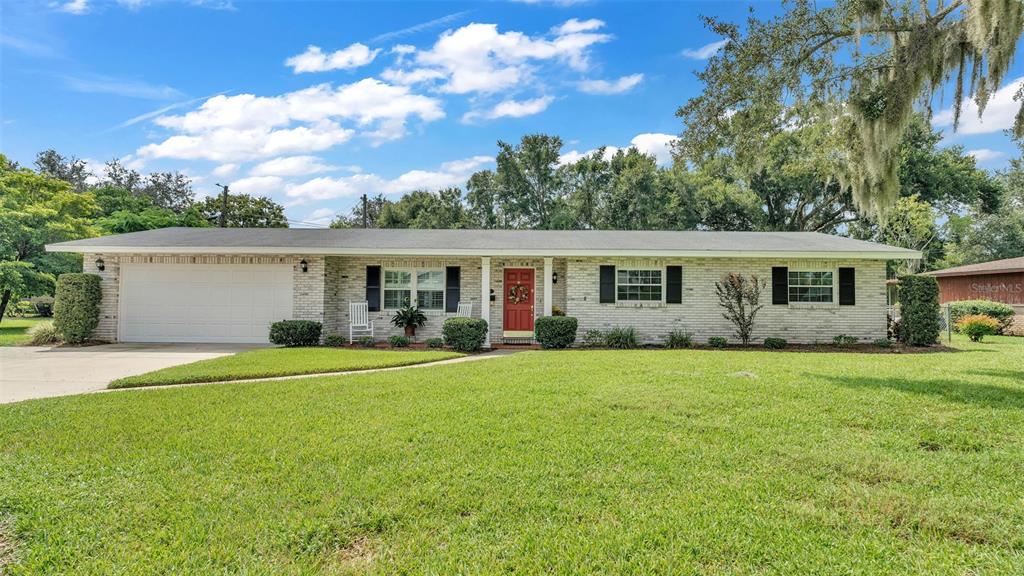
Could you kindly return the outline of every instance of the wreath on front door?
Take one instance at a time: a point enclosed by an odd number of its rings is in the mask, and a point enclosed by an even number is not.
[[[525,303],[529,297],[529,288],[523,284],[513,284],[508,291],[508,301],[513,304],[518,304]]]

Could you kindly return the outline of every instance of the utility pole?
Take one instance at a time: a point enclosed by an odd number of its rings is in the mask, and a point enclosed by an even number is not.
[[[366,194],[361,195],[362,207],[362,225],[364,229],[368,227],[368,198]]]
[[[215,185],[222,188],[221,209],[218,219],[218,227],[223,228],[227,227],[228,200],[229,188],[227,185],[220,185],[219,183]]]

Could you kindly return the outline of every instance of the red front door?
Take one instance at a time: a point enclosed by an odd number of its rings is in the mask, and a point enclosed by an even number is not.
[[[524,336],[531,335],[534,330],[534,269],[530,268],[517,269],[508,267],[504,272],[504,290],[503,301],[504,319],[503,330],[507,335],[516,336],[520,335]]]

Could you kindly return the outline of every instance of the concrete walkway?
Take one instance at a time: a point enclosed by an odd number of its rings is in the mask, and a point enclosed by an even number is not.
[[[228,355],[263,346],[252,345],[166,344],[111,344],[85,347],[0,347],[0,404],[32,399],[68,395],[103,390],[112,380],[181,364]]]
[[[113,392],[136,391],[222,384],[255,383],[337,376],[344,376],[395,371],[469,362],[505,357],[520,352],[520,350],[500,349],[487,352],[455,358],[409,365],[370,369],[295,375],[221,381],[134,387],[130,388],[108,389],[96,390],[96,392]]]

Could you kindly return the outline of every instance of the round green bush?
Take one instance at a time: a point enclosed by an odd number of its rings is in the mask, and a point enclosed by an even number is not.
[[[728,342],[727,338],[718,336],[714,336],[708,338],[707,342],[708,346],[716,348],[723,348],[727,346]]]
[[[560,349],[569,347],[575,342],[578,323],[576,317],[562,316],[546,316],[537,319],[535,323],[535,338],[542,348],[551,349]]]
[[[444,341],[442,338],[438,338],[434,337],[435,338],[426,338],[425,343],[428,348],[437,349],[444,347]]]
[[[765,348],[772,349],[781,349],[786,348],[788,344],[787,340],[780,338],[769,337],[765,338],[763,343]]]
[[[54,324],[66,343],[79,344],[89,339],[99,322],[99,307],[102,295],[99,275],[80,273],[66,273],[58,277],[54,307]]]
[[[999,324],[998,334],[1002,334],[1006,332],[1014,321],[1015,311],[1011,305],[1005,303],[986,300],[967,300],[950,303],[950,320],[955,327],[962,317],[973,315],[984,315],[996,319]]]
[[[900,278],[899,293],[901,316],[899,330],[899,339],[902,343],[912,346],[928,346],[937,344],[941,328],[940,323],[939,289],[937,281],[933,276],[907,275]]]
[[[344,347],[347,343],[347,339],[345,336],[338,334],[333,334],[325,337],[324,340],[324,345],[330,347]]]
[[[313,346],[319,345],[322,331],[322,326],[320,322],[305,320],[283,320],[285,321],[274,322],[271,326],[269,337],[271,343],[288,347]]]
[[[410,346],[410,338],[403,335],[393,335],[388,338],[389,345],[394,348],[402,348]]]
[[[460,317],[446,319],[442,327],[442,333],[445,343],[456,351],[469,352],[481,349],[486,339],[488,327],[486,321],[478,318]]]

